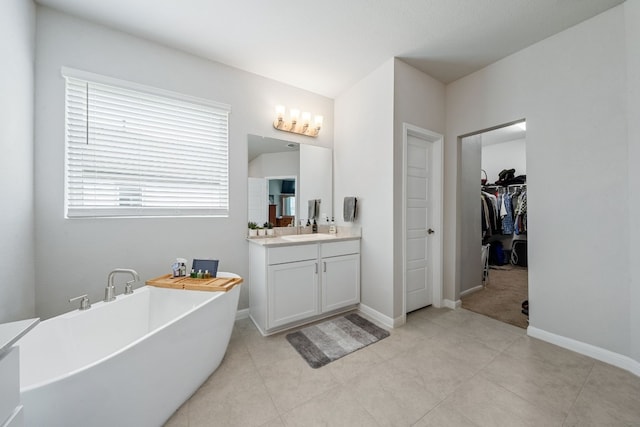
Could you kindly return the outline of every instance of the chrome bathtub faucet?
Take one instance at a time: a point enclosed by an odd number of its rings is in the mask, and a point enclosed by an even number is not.
[[[124,293],[126,295],[132,294],[133,292],[132,284],[137,280],[132,280],[127,282],[126,281]]]
[[[120,273],[127,273],[132,275],[133,280],[127,282],[125,286],[125,294],[129,294],[133,293],[132,284],[135,282],[139,281],[139,276],[137,272],[132,269],[128,269],[118,268],[111,271],[108,276],[108,280],[107,285],[105,289],[105,295],[104,302],[109,302],[115,300],[115,286],[113,280],[115,274]]]
[[[87,294],[85,294],[80,296],[69,299],[70,303],[75,301],[80,300],[80,305],[79,310],[86,310],[90,308],[91,308],[91,304],[89,298]]]

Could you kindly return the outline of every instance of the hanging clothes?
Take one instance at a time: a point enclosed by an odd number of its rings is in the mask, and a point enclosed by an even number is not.
[[[489,237],[495,234],[499,234],[501,231],[501,222],[497,198],[496,196],[483,191],[481,194],[482,229],[484,237]]]
[[[489,216],[489,209],[487,199],[481,194],[481,215],[482,235],[484,236],[491,235],[491,231]]]
[[[522,190],[518,196],[518,201],[515,212],[516,220],[515,233],[518,234],[527,233],[527,190]]]
[[[492,186],[483,187],[481,194],[481,206],[482,234],[485,239],[497,234],[507,235],[527,233],[527,209],[526,184],[522,184],[517,187],[495,187],[495,195],[484,190],[494,191]]]
[[[517,199],[516,206],[514,210],[515,220],[514,231],[516,235],[522,234],[527,232],[527,194],[525,189],[521,189],[518,193],[515,193],[513,197],[517,195]]]
[[[505,193],[501,195],[501,202],[502,234],[505,235],[510,235],[514,233],[514,218],[512,202],[512,195],[509,193]]]

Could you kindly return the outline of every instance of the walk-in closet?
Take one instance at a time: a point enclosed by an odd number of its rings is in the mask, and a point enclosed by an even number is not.
[[[528,243],[526,149],[526,128],[525,121],[462,139],[462,234],[461,293],[462,307],[526,329],[528,323],[528,264],[527,249]]]

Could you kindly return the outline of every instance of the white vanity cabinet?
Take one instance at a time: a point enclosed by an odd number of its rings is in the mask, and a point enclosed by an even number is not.
[[[23,408],[20,397],[19,352],[19,346],[15,345],[18,340],[34,327],[40,322],[37,318],[18,321],[4,324],[0,324],[0,427],[21,427],[24,422]]]
[[[324,317],[355,306],[360,302],[360,240],[347,240],[333,242],[305,243],[281,246],[268,246],[250,243],[250,317],[264,336],[272,333]]]
[[[19,425],[22,418],[22,406],[20,402],[19,358],[19,348],[14,346],[0,356],[0,426],[4,427],[7,426]]]

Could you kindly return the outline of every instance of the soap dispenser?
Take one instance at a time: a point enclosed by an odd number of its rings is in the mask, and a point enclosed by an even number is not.
[[[318,231],[318,226],[315,218],[314,217],[312,228],[312,233],[317,233]]]
[[[337,233],[337,229],[336,228],[334,219],[332,218],[330,222],[329,231],[330,234],[335,234]]]

